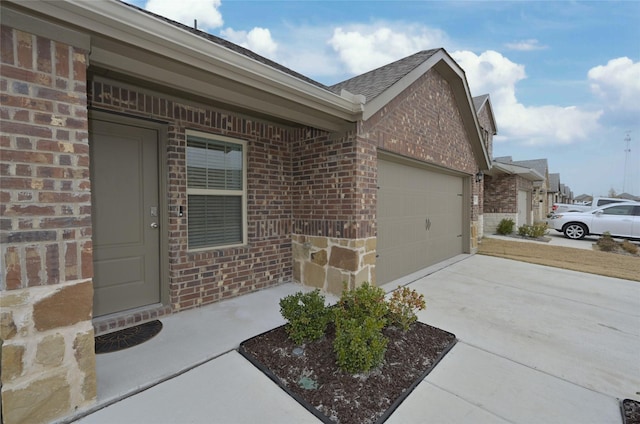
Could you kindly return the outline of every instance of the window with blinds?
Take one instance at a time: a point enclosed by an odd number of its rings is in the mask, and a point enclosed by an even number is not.
[[[245,142],[196,132],[187,131],[187,158],[188,233],[188,246],[189,250],[216,247],[223,247],[246,244],[246,220],[245,209],[246,187]]]

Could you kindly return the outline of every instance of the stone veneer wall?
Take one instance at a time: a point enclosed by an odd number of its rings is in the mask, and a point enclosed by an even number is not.
[[[93,301],[91,224],[86,84],[87,52],[85,48],[66,44],[46,37],[3,25],[0,34],[1,45],[0,92],[2,103],[0,118],[2,127],[0,169],[0,255],[3,266],[0,275],[0,312],[2,417],[4,423],[45,423],[68,414],[95,401],[96,393],[95,359],[91,318]]]
[[[348,289],[355,288],[366,282],[376,285],[375,267],[376,259],[376,238],[372,237],[364,239],[351,239],[324,237],[317,237],[293,234],[293,243],[294,265],[293,273],[294,279],[302,282],[306,285],[324,290],[330,293],[341,294],[345,284]]]

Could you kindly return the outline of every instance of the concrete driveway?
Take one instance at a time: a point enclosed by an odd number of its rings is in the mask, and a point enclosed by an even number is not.
[[[399,424],[414,423],[622,423],[618,399],[640,397],[640,283],[568,271],[475,254],[410,284],[427,298],[427,309],[419,314],[419,320],[456,334],[459,342],[386,422]],[[165,318],[161,335],[135,348],[98,357],[99,402],[112,403],[117,392],[122,400],[83,418],[82,423],[318,423],[317,419],[289,397],[254,367],[227,346],[236,346],[248,337],[247,331],[257,334],[268,326],[280,323],[277,299],[300,288],[293,285],[285,285]],[[187,352],[191,358],[212,358],[189,370]],[[184,352],[179,355],[161,353],[176,348],[177,342]],[[143,391],[129,397],[133,380]],[[146,364],[145,375],[137,375],[142,364]],[[124,380],[130,381],[121,388],[113,387]],[[218,347],[215,340],[224,340],[223,347]],[[172,369],[173,379],[165,376]]]
[[[427,298],[427,309],[419,314],[420,320],[456,334],[460,341],[392,417],[391,423],[410,422],[421,410],[426,422],[621,423],[619,399],[628,398],[640,400],[640,283],[524,263],[477,255],[411,284]]]

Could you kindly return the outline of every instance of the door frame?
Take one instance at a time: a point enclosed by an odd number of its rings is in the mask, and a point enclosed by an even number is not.
[[[168,188],[168,160],[167,156],[168,136],[167,123],[160,121],[141,118],[90,108],[89,113],[89,121],[97,120],[155,130],[158,136],[157,140],[158,164],[158,196],[160,216],[158,220],[160,225],[159,240],[159,275],[160,305],[170,305],[169,276],[169,217]],[[135,308],[130,310],[117,312],[109,315],[123,315],[139,308]],[[141,308],[157,308],[158,304],[141,306]]]

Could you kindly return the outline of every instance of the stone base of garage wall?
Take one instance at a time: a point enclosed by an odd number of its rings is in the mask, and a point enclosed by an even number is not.
[[[376,238],[349,239],[301,235],[293,234],[292,241],[294,263],[293,276],[294,280],[306,286],[318,288],[333,294],[341,295],[345,282],[350,290],[365,282],[376,284],[375,270],[376,256]]]
[[[63,284],[5,291],[0,294],[0,322],[2,382],[2,415],[4,424],[21,423],[47,423],[70,414],[95,402],[96,396],[96,384],[94,334],[91,318],[93,291],[91,280],[80,280]]]
[[[519,225],[523,225],[518,223],[518,218],[517,213],[486,213],[486,211],[483,215],[483,232],[487,234],[495,234],[498,226],[502,219],[511,219],[515,222],[514,228],[514,232]]]
[[[484,232],[483,227],[483,220],[481,215],[477,221],[471,221],[470,228],[470,243],[471,253],[475,253],[477,250],[479,241],[483,236]]]

